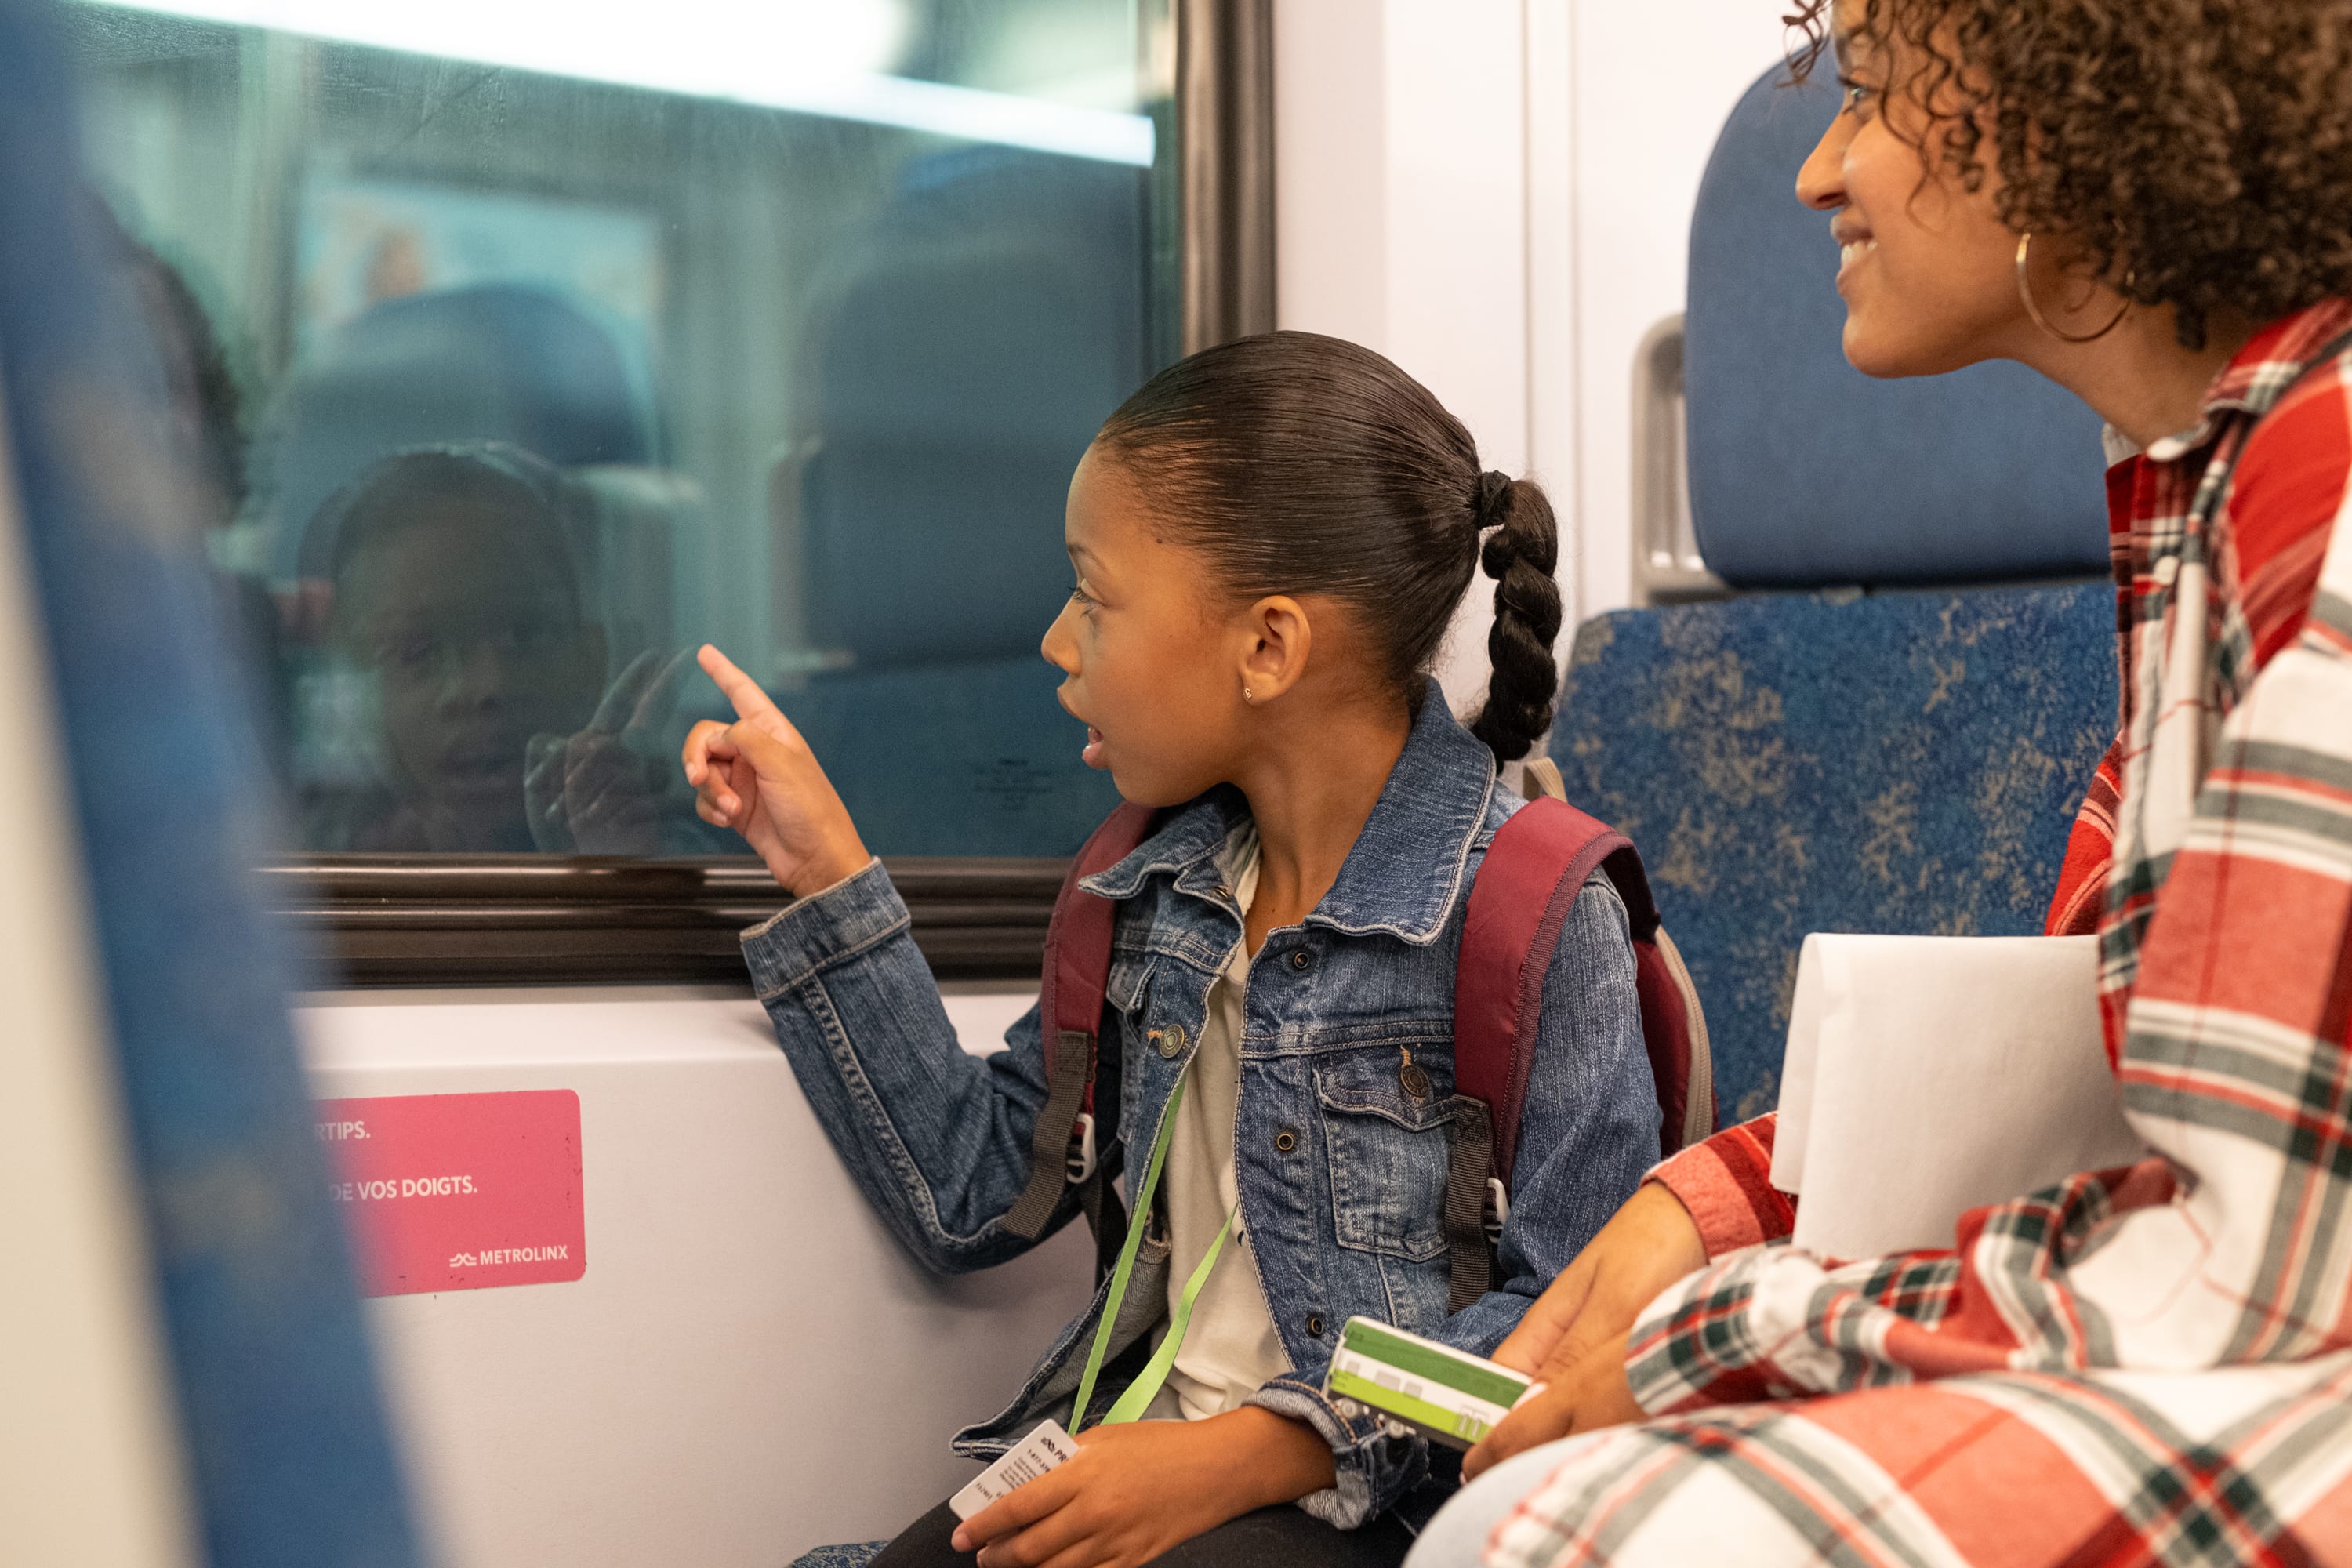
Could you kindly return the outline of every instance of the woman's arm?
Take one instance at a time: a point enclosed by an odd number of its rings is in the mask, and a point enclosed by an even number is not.
[[[2352,1202],[2352,1172],[2306,1152],[2352,1142],[2352,1117],[2342,1095],[2296,1095],[2291,1086],[2337,1082],[2352,1033],[2352,460],[2342,434],[2352,398],[2338,374],[2307,383],[2250,440],[2232,500],[2245,638],[2260,670],[2221,726],[2160,886],[2133,897],[2128,918],[2145,922],[2128,1001],[2109,1029],[2126,1115],[2158,1157],[2125,1171],[2083,1173],[2042,1193],[1962,1216],[1956,1250],[1831,1267],[1788,1247],[1720,1263],[1669,1294],[1633,1332],[1628,1368],[1633,1393],[1654,1413],[1775,1394],[1829,1392],[1903,1376],[1942,1376],[1984,1365],[2061,1369],[2113,1365],[2173,1371],[2296,1358],[2340,1348],[2352,1309],[2343,1230],[2329,1218]]]

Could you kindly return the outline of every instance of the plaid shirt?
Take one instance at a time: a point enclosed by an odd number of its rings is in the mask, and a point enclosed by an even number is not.
[[[1732,1129],[1655,1173],[1692,1209],[1717,1260],[1663,1295],[1633,1330],[1627,1367],[1635,1399],[1664,1419],[1575,1442],[1557,1472],[1495,1532],[1490,1564],[1675,1562],[1734,1548],[1744,1562],[2352,1562],[2352,529],[2334,526],[2352,500],[2352,352],[2321,363],[2352,325],[2352,303],[2334,300],[2265,328],[2215,380],[2195,428],[2116,463],[2109,476],[2123,679],[2122,731],[2085,797],[2049,923],[2054,931],[2097,924],[2103,1019],[2126,1113],[2154,1155],[1963,1215],[1954,1248],[1838,1264],[1782,1245],[1794,1210],[1769,1184],[1770,1119]]]

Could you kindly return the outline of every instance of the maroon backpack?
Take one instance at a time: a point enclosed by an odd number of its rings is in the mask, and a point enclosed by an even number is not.
[[[1662,1153],[1672,1153],[1715,1131],[1711,1073],[1704,1017],[1685,967],[1661,925],[1638,854],[1626,837],[1557,798],[1557,772],[1540,764],[1528,773],[1547,792],[1510,817],[1496,833],[1472,887],[1457,966],[1454,1012],[1455,1096],[1444,1228],[1450,1243],[1451,1310],[1460,1310],[1489,1289],[1493,1237],[1507,1211],[1509,1184],[1549,960],[1575,897],[1595,868],[1604,871],[1626,909],[1633,943],[1643,1029],[1660,1102]],[[1147,808],[1123,804],[1099,826],[1072,862],[1056,901],[1045,942],[1041,1013],[1049,1096],[1035,1122],[1030,1182],[1003,1223],[1015,1234],[1034,1237],[1051,1217],[1066,1184],[1076,1185],[1102,1260],[1113,1256],[1124,1236],[1123,1213],[1097,1153],[1095,1110],[1098,1052],[1117,903],[1084,891],[1077,884],[1125,858],[1149,837],[1156,814]]]

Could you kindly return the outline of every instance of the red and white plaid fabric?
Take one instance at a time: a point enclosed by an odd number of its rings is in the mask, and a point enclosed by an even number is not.
[[[2352,303],[2333,300],[2268,327],[2216,378],[2197,426],[2110,470],[2123,679],[2122,729],[2079,817],[2050,927],[2079,930],[2097,904],[2103,1016],[2127,1113],[2153,1157],[1964,1215],[1953,1250],[1840,1263],[1787,1247],[1790,1201],[1769,1189],[1770,1121],[1732,1129],[1657,1173],[1697,1216],[1717,1261],[1661,1296],[1633,1331],[1627,1366],[1634,1397],[1662,1419],[1580,1439],[1489,1541],[1491,1568],[1694,1562],[2029,1564],[2352,1562],[2352,529],[2336,526],[2352,499]]]

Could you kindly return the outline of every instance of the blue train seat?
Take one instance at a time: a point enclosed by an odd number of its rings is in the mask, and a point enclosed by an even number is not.
[[[1048,856],[1072,853],[1118,800],[1108,778],[1072,766],[1084,737],[1053,699],[1059,677],[1036,652],[1069,581],[1060,529],[1068,479],[1100,423],[1153,368],[1142,284],[1147,189],[1139,170],[1002,148],[969,148],[914,161],[873,223],[850,237],[815,289],[802,332],[795,428],[773,484],[780,552],[798,552],[809,641],[842,663],[778,699],[828,765],[868,840],[887,852]]]
[[[1578,630],[1551,746],[1571,799],[1628,832],[1640,846],[1707,1012],[1720,1110],[1727,1121],[1772,1108],[1801,942],[1813,930],[1987,935],[2038,932],[2074,812],[2116,725],[2113,593],[2107,583],[2099,423],[2083,405],[2016,365],[1990,365],[1924,382],[1873,382],[1845,363],[1829,223],[1794,199],[1793,175],[1837,108],[1827,80],[1792,87],[1777,67],[1745,95],[1723,132],[1702,184],[1692,232],[1685,360],[1691,520],[1709,569],[1745,593],[1724,600],[1602,615]]]
[[[266,444],[262,500],[274,575],[283,579],[324,577],[331,536],[315,525],[324,501],[378,460],[409,447],[483,441],[508,442],[545,458],[581,480],[580,567],[592,614],[606,634],[611,675],[643,652],[669,646],[674,622],[676,538],[701,519],[700,491],[689,481],[655,467],[659,420],[608,331],[572,300],[537,285],[497,283],[431,291],[383,301],[352,321],[291,379],[274,411]]]
[[[498,283],[426,292],[382,301],[352,321],[289,383],[274,413],[268,444],[265,496],[279,575],[304,575],[306,527],[323,501],[378,459],[410,446],[482,440],[509,442],[565,468],[592,464],[645,465],[655,460],[654,419],[609,333],[573,303],[537,285]]]
[[[52,680],[50,712],[109,720],[64,725],[47,754],[71,804],[64,820],[44,824],[80,881],[98,1004],[137,1203],[126,1241],[153,1284],[156,1332],[188,1487],[191,1560],[267,1568],[407,1568],[423,1558],[412,1527],[284,1005],[298,967],[286,942],[255,906],[248,875],[269,790],[251,764],[250,736],[202,563],[197,495],[173,481],[155,346],[137,337],[144,315],[91,230],[56,7],[40,0],[0,0],[0,403],[10,456],[0,468],[0,548],[24,556],[32,603],[0,613],[24,616]],[[5,1040],[13,1058],[61,1045],[46,1031]],[[11,1275],[12,1295],[50,1289],[37,1272]],[[49,1438],[18,1427],[10,1451],[33,1454]],[[73,922],[74,910],[22,912],[25,921]],[[28,897],[14,861],[6,892]],[[47,1562],[83,1560],[64,1544]],[[129,777],[168,786],[123,790]]]

